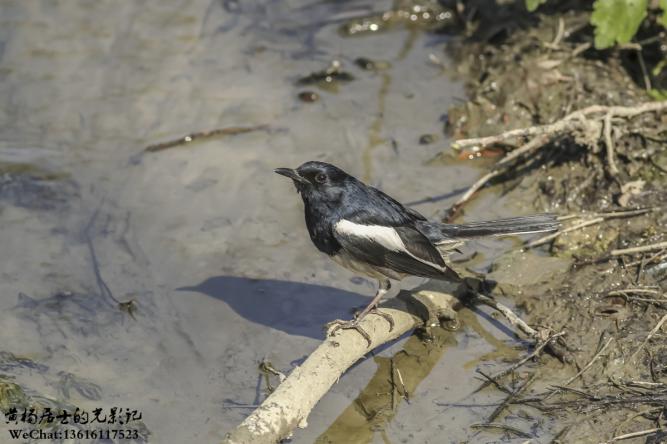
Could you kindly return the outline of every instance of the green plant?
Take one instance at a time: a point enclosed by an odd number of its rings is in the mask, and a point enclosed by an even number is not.
[[[647,16],[648,0],[595,0],[590,22],[595,28],[595,39],[594,43],[596,49],[604,49],[617,44],[629,43],[636,33],[642,22]],[[657,22],[667,28],[667,0],[659,0],[658,4],[662,11]],[[547,0],[525,0],[526,8],[530,11],[534,11]]]

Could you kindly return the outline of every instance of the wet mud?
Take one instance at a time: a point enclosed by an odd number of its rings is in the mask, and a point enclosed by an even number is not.
[[[491,181],[462,211],[470,211],[483,204],[486,194],[501,191],[511,206],[560,213],[568,232],[533,247],[527,243],[505,254],[484,270],[500,291],[511,295],[530,323],[562,333],[570,353],[565,364],[548,355],[496,382],[510,386],[491,386],[485,390],[507,390],[510,401],[505,417],[494,420],[513,427],[513,417],[520,412],[538,424],[548,418],[556,421],[548,433],[539,434],[547,442],[597,443],[614,439],[640,443],[664,442],[667,380],[663,365],[667,309],[664,241],[667,235],[665,212],[667,177],[664,167],[667,151],[667,117],[665,112],[643,115],[629,121],[617,120],[614,133],[619,173],[610,174],[608,153],[603,143],[593,144],[584,136],[575,134],[558,138]],[[591,49],[587,10],[565,5],[560,9],[521,19],[521,12],[503,28],[503,20],[492,18],[497,27],[491,35],[481,23],[490,18],[481,13],[467,31],[466,41],[448,47],[456,62],[454,71],[465,79],[470,100],[449,110],[447,129],[454,139],[494,135],[507,130],[554,122],[570,112],[592,105],[626,106],[654,100],[641,72],[636,50],[620,49],[600,53]],[[446,163],[453,159],[486,162],[483,149],[463,152],[449,151],[435,161]],[[646,60],[658,60],[664,48],[648,43],[641,52]],[[530,386],[514,396],[514,390],[529,382]],[[517,146],[494,146],[509,152]],[[646,250],[623,250],[642,245]]]

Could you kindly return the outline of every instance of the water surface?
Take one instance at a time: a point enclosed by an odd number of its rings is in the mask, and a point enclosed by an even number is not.
[[[264,358],[286,373],[320,343],[323,324],[367,303],[375,284],[339,268],[312,248],[304,226],[301,203],[291,184],[271,172],[275,167],[296,166],[307,160],[328,160],[406,202],[437,196],[446,197],[417,207],[430,216],[453,202],[454,194],[480,174],[471,165],[427,165],[447,143],[442,137],[442,116],[463,89],[428,61],[429,53],[440,53],[445,36],[404,30],[352,39],[337,34],[341,19],[387,9],[391,2],[165,0],[158,2],[4,0],[0,6],[0,243],[4,255],[0,265],[0,350],[31,361],[31,365],[3,365],[1,372],[31,394],[88,409],[115,405],[140,409],[152,443],[215,442],[250,412],[249,406],[262,401],[266,388],[256,366]],[[462,332],[449,334],[446,347],[407,402],[378,432],[363,424],[352,427],[335,421],[362,391],[378,368],[377,359],[366,359],[347,373],[311,414],[308,428],[296,433],[293,442],[308,443],[320,437],[345,442],[427,442],[459,441],[477,435],[468,426],[483,419],[493,407],[457,407],[452,404],[496,401],[494,393],[469,396],[475,385],[474,368],[487,353],[514,343],[510,335],[486,319],[470,314]],[[225,127],[267,125],[267,130],[193,143],[156,153],[141,154],[145,146],[192,133]],[[295,79],[327,67],[335,59],[356,78],[333,91],[294,86]],[[471,219],[504,215],[502,199],[486,197],[466,215]],[[363,71],[352,62],[360,56],[389,63],[389,68],[380,72]],[[303,89],[317,90],[321,100],[307,104],[296,99]],[[424,133],[441,135],[434,145],[419,145],[418,139]],[[402,349],[405,339],[379,353],[388,358]],[[119,309],[118,302],[135,302],[133,316]]]

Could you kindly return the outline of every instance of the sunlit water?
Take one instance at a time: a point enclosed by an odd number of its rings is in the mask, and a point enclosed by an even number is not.
[[[342,18],[388,9],[390,2],[164,0],[157,2],[4,0],[0,5],[0,276],[0,350],[34,361],[31,365],[2,364],[0,373],[20,384],[27,392],[86,408],[118,406],[140,409],[152,443],[216,442],[267,395],[257,367],[264,357],[286,373],[320,343],[325,322],[351,316],[351,309],[367,303],[374,284],[344,271],[313,249],[304,227],[301,202],[290,183],[271,170],[315,159],[333,162],[406,202],[437,196],[445,197],[417,208],[429,216],[453,202],[453,192],[472,182],[480,172],[468,165],[425,165],[448,144],[441,136],[433,145],[418,145],[420,134],[442,134],[442,116],[463,89],[427,60],[430,53],[442,54],[443,36],[400,31],[352,39],[337,35]],[[464,408],[453,404],[497,401],[498,394],[469,396],[475,387],[474,370],[482,356],[513,341],[507,332],[471,314],[463,331],[451,335],[451,345],[386,428],[358,441],[429,442],[457,441],[475,436],[469,425],[483,420],[494,407]],[[368,358],[350,370],[312,412],[307,429],[295,433],[294,442],[310,443],[325,432],[365,386],[378,365]],[[196,143],[142,156],[145,145],[221,127],[267,125],[269,129]],[[295,79],[326,67],[335,58],[356,78],[334,91],[294,86]],[[502,201],[488,197],[470,216],[491,217],[503,214]],[[390,63],[390,68],[379,72],[363,71],[352,62],[359,56]],[[296,94],[306,89],[317,91],[322,98],[314,103],[300,102]],[[136,301],[133,317],[119,309],[117,302]],[[403,340],[380,353],[388,357],[402,348]],[[68,373],[78,389],[65,389]],[[355,442],[356,432],[340,442]]]

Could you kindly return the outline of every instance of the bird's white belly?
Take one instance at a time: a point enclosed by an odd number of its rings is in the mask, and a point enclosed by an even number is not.
[[[401,280],[406,275],[384,267],[379,267],[363,262],[356,260],[344,251],[342,249],[339,253],[331,257],[334,261],[343,267],[354,272],[374,278],[379,279],[384,279],[388,278],[397,280]]]

